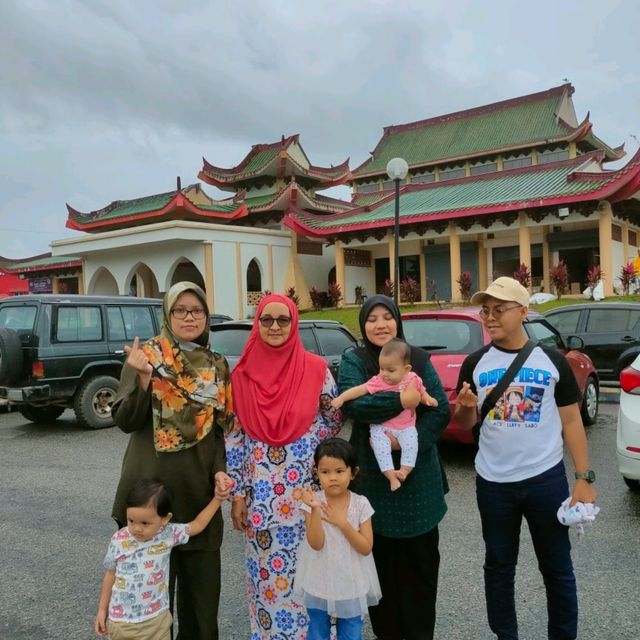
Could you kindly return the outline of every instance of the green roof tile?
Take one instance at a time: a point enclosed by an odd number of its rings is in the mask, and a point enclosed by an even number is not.
[[[608,178],[607,174],[603,175],[602,181],[586,180],[567,181],[567,175],[576,169],[576,163],[565,164],[551,168],[537,168],[533,171],[521,172],[506,172],[502,175],[496,173],[492,178],[468,179],[433,184],[419,190],[406,190],[400,194],[400,216],[402,220],[432,214],[458,211],[547,198],[584,194],[599,189]],[[351,215],[343,215],[337,220],[335,215],[327,219],[319,216],[300,215],[299,219],[309,226],[317,229],[332,228],[337,226],[345,227],[394,219],[395,202],[393,198],[379,206],[372,205],[371,211],[358,210]]]

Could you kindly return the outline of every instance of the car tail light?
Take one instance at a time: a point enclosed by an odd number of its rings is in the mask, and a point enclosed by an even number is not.
[[[34,361],[32,364],[32,373],[33,377],[40,377],[40,378],[44,377],[44,365],[42,361]]]
[[[640,372],[632,367],[628,367],[620,373],[620,386],[625,392],[637,395],[640,395]]]

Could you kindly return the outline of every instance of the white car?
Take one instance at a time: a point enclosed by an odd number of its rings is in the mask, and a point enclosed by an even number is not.
[[[640,492],[640,356],[638,356],[629,367],[623,369],[620,375],[620,399],[617,428],[617,457],[619,470],[625,482],[632,491]]]

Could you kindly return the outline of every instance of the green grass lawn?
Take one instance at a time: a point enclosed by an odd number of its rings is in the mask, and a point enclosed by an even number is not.
[[[305,319],[312,319],[316,318],[326,320],[335,320],[344,324],[358,337],[360,337],[360,331],[358,323],[358,316],[360,307],[353,306],[349,306],[339,309],[331,308],[318,311],[305,311],[301,312],[301,317]],[[542,313],[556,307],[589,302],[593,304],[605,304],[609,302],[640,302],[640,295],[628,295],[626,296],[615,296],[599,302],[589,301],[582,296],[576,297],[566,297],[546,303],[538,305],[532,305],[532,309]],[[431,303],[429,304],[407,305],[401,304],[401,313],[438,308],[438,305]],[[454,306],[447,303],[442,303],[443,308]]]

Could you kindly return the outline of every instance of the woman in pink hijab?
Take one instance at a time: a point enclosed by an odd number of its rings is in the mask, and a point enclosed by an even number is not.
[[[304,537],[304,516],[299,507],[301,490],[312,482],[313,453],[319,441],[337,434],[341,425],[341,414],[331,407],[331,400],[337,396],[337,388],[325,361],[320,357],[304,350],[298,331],[298,311],[291,299],[278,295],[267,295],[258,305],[251,334],[232,376],[234,407],[238,420],[237,426],[226,438],[228,474],[237,482],[233,492],[232,517],[234,528],[244,533],[251,639],[277,638],[299,640],[306,638],[307,620],[305,609],[292,591],[298,548]]]

